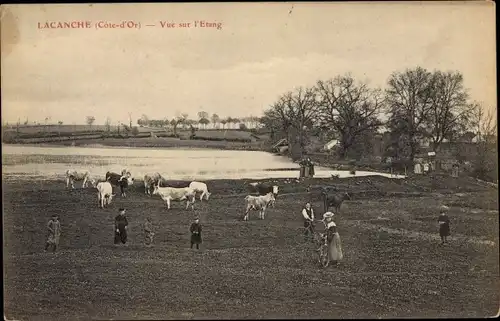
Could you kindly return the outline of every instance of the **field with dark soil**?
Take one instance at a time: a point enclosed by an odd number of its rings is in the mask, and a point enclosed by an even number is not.
[[[107,209],[98,209],[96,189],[65,190],[65,182],[40,180],[18,181],[4,176],[4,238],[5,314],[8,319],[29,320],[240,318],[308,318],[483,317],[497,315],[499,305],[498,190],[472,179],[438,176],[399,180],[372,176],[342,179],[276,180],[281,189],[275,207],[267,210],[265,220],[258,220],[256,212],[251,213],[249,222],[242,221],[247,182],[230,180],[206,181],[213,194],[208,202],[197,202],[195,211],[185,209],[177,202],[168,212],[160,198],[146,196],[139,181],[131,187],[126,198],[117,197]],[[340,193],[348,190],[353,198],[344,203],[336,219],[344,250],[344,261],[337,267],[321,268],[315,258],[313,245],[304,241],[302,235],[301,206],[310,199],[318,216],[323,213],[318,189],[325,184]],[[60,251],[55,254],[43,252],[48,220],[53,213],[59,214],[62,227]],[[129,224],[129,245],[113,246],[113,219],[120,207],[126,207]],[[440,245],[437,218],[440,205],[448,205],[452,236],[448,245]],[[203,244],[199,251],[189,249],[189,226],[194,215],[199,215],[203,226]],[[147,215],[152,218],[156,234],[153,248],[143,246],[142,225]]]

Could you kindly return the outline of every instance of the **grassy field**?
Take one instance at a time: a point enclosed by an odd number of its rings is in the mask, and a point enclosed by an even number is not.
[[[279,180],[281,193],[274,208],[268,210],[264,221],[257,220],[255,211],[247,223],[242,220],[246,191],[245,182],[224,180],[206,182],[213,194],[209,202],[197,203],[195,211],[185,210],[177,203],[167,212],[159,198],[146,196],[139,183],[131,187],[127,198],[116,198],[108,209],[98,209],[95,189],[65,190],[63,181],[33,181],[29,184],[6,178],[4,182],[4,214],[5,314],[9,319],[34,320],[102,319],[281,318],[476,317],[494,316],[497,312],[499,299],[498,224],[498,195],[496,190],[465,179],[422,178],[418,181],[398,181],[377,177],[328,180],[312,179],[301,182]],[[345,203],[337,220],[346,258],[339,267],[320,268],[315,260],[313,246],[302,239],[300,208],[305,201],[312,200],[314,208],[320,213],[320,203],[316,188],[326,183],[353,194],[352,200]],[[46,223],[52,213],[59,213],[62,225],[61,250],[58,254],[43,253]],[[122,205],[128,212],[130,245],[113,247],[113,219]],[[449,245],[440,246],[436,223],[439,207],[442,203],[450,206],[452,238]],[[194,215],[200,215],[204,229],[202,250],[190,250],[188,227]],[[151,216],[156,230],[155,247],[143,247],[141,226],[147,215]],[[310,185],[312,191],[309,195],[304,189]]]
[[[177,132],[180,138],[170,137],[163,137],[159,135],[174,135],[172,130],[165,130],[161,128],[154,128],[138,127],[139,131],[139,137],[130,136],[128,137],[99,137],[105,132],[105,127],[97,125],[91,127],[82,125],[73,126],[71,125],[63,125],[61,126],[49,126],[47,131],[44,126],[32,126],[20,128],[19,135],[12,129],[4,130],[4,140],[8,143],[39,144],[71,146],[84,146],[93,145],[133,147],[145,147],[168,148],[176,147],[199,148],[233,149],[240,150],[266,150],[268,147],[268,135],[255,135],[248,131],[232,130],[196,130],[196,139],[190,140],[191,131],[180,129]],[[149,132],[157,133],[158,137],[148,137]],[[111,134],[117,134],[116,128],[112,128]],[[122,129],[121,134],[126,134]],[[95,136],[89,137],[92,133]],[[53,135],[48,138],[47,135]]]
[[[166,148],[206,148],[219,149],[242,150],[264,150],[266,146],[264,142],[261,141],[245,143],[239,142],[217,141],[191,140],[166,137],[152,138],[137,138],[132,137],[124,139],[116,138],[92,139],[82,139],[74,141],[64,141],[38,144],[38,146],[48,145],[67,146],[101,146],[124,147],[143,147]]]

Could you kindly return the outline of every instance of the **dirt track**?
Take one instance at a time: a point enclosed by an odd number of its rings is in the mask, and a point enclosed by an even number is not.
[[[374,177],[296,182],[279,180],[281,194],[274,209],[269,209],[263,222],[253,213],[249,222],[242,222],[246,182],[224,180],[207,183],[214,194],[208,203],[197,203],[195,212],[183,210],[176,202],[168,213],[159,198],[145,196],[141,187],[132,187],[127,198],[117,198],[108,209],[98,209],[95,189],[65,191],[64,182],[41,181],[28,185],[5,178],[4,201],[5,313],[7,317],[25,320],[111,318],[120,319],[300,317],[304,318],[403,317],[480,317],[496,315],[499,301],[498,222],[498,191],[486,185],[467,179],[452,179],[438,176],[403,181]],[[340,191],[350,191],[354,198],[343,205],[338,221],[346,258],[338,268],[320,269],[314,259],[312,245],[304,243],[301,233],[300,207],[309,199],[319,214],[321,207],[315,185],[333,185]],[[60,213],[62,226],[61,251],[55,255],[42,253],[46,222],[52,213]],[[121,206],[127,208],[130,225],[130,244],[124,248],[112,246],[113,218]],[[436,239],[438,208],[442,203],[450,206],[452,243],[442,247]],[[202,250],[198,252],[189,250],[188,224],[194,215],[200,215],[204,229]],[[155,247],[147,248],[142,245],[141,225],[145,215],[150,215],[156,228]],[[307,185],[313,185],[311,194],[304,191]]]

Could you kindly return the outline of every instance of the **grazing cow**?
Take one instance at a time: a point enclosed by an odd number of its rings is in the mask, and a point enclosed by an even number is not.
[[[66,173],[66,180],[67,188],[69,187],[69,183],[74,190],[74,181],[83,181],[82,184],[82,188],[83,188],[87,187],[89,182],[90,182],[91,186],[95,188],[97,183],[95,179],[91,177],[89,171],[85,171],[79,172],[75,170],[67,170]]]
[[[349,193],[345,193],[341,195],[337,194],[328,194],[324,189],[321,194],[322,194],[322,197],[324,205],[324,212],[328,212],[329,207],[334,207],[336,211],[336,213],[340,213],[340,208],[344,200],[350,200],[351,198]]]
[[[154,186],[156,185],[160,186],[161,182],[164,178],[157,172],[151,175],[147,174],[144,177],[144,182],[145,194],[151,196],[152,194],[152,190],[154,190]]]
[[[207,202],[211,194],[208,190],[208,188],[206,184],[202,182],[200,182],[194,181],[189,184],[189,188],[192,188],[195,192],[199,192],[201,193],[200,198],[200,203],[205,195],[206,197]]]
[[[254,210],[258,210],[259,212],[259,218],[263,220],[265,215],[265,211],[270,203],[275,199],[274,194],[271,192],[263,196],[255,196],[249,195],[245,197],[246,204],[246,208],[245,215],[243,220],[246,221],[248,220],[249,212],[251,209]]]
[[[121,194],[122,197],[126,197],[125,190],[128,186],[133,184],[133,179],[131,176],[130,172],[126,172],[122,171],[122,175],[108,171],[105,176],[106,180],[107,181],[111,183],[112,185],[121,187],[120,188]]]
[[[275,204],[275,200],[278,194],[279,187],[276,185],[270,185],[265,183],[253,182],[255,183],[250,183],[251,188],[257,192],[261,196],[267,195],[268,193],[272,193],[274,197],[274,198],[270,203],[270,204],[273,208]]]
[[[108,182],[99,182],[97,185],[99,207],[103,208],[111,203],[112,198],[116,195],[112,193],[112,185]]]
[[[190,203],[193,211],[194,207],[196,192],[192,189],[188,187],[181,188],[165,187],[160,187],[156,184],[154,190],[153,195],[158,195],[165,201],[167,205],[167,209],[171,209],[170,205],[171,201],[181,201],[186,200],[186,208],[188,210]]]

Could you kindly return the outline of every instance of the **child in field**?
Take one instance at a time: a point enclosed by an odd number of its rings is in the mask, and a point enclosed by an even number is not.
[[[191,237],[191,248],[193,248],[193,245],[196,245],[196,249],[199,249],[199,244],[203,243],[202,242],[201,231],[202,233],[202,227],[200,223],[199,224],[199,219],[197,216],[194,221],[191,225],[190,227]]]
[[[61,230],[58,214],[54,214],[47,224],[48,232],[47,241],[45,246],[45,250],[46,252],[51,245],[54,253],[56,251],[59,244],[59,241]]]
[[[145,241],[145,245],[147,246],[151,246],[153,242],[153,239],[154,235],[152,223],[150,217],[147,217],[146,221],[144,225]]]
[[[440,211],[440,215],[438,219],[439,227],[439,231],[442,242],[441,244],[447,243],[446,237],[447,238],[450,234],[450,221],[446,213],[448,213],[447,212],[449,208],[446,206],[442,206]]]
[[[126,244],[127,240],[127,233],[128,221],[125,215],[125,209],[121,208],[119,209],[119,213],[115,218],[115,231],[114,244],[120,244],[118,243]]]

